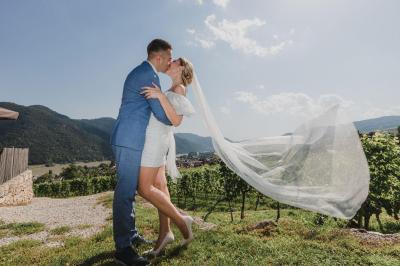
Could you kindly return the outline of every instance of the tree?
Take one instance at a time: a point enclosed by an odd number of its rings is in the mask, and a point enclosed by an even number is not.
[[[231,220],[233,220],[232,209],[232,203],[240,194],[242,198],[241,203],[241,219],[243,219],[244,215],[246,195],[252,188],[241,178],[238,175],[225,165],[225,163],[221,161],[219,164],[220,166],[219,170],[220,174],[224,179],[224,190],[225,198],[228,202],[230,208],[231,214]]]
[[[364,228],[368,230],[370,217],[375,214],[381,230],[383,230],[383,227],[379,217],[383,207],[389,215],[394,216],[397,221],[400,207],[400,148],[398,138],[386,133],[380,133],[378,132],[371,136],[363,135],[361,139],[368,162],[370,171],[370,186],[369,195],[355,217],[357,221],[358,226],[362,228],[362,219],[364,219]]]
[[[40,176],[34,180],[34,182],[35,184],[47,182],[52,182],[54,178],[54,176],[52,170],[49,170],[48,173],[46,173]]]
[[[221,179],[218,169],[213,168],[205,167],[202,172],[202,178],[201,189],[203,193],[205,201],[208,202],[211,195],[219,195],[223,193],[223,189],[222,185],[220,181]]]
[[[84,167],[73,164],[70,164],[68,167],[64,168],[60,174],[63,180],[68,180],[77,178],[81,178],[83,177]]]
[[[192,202],[193,200],[192,210],[194,210],[197,208],[196,199],[197,193],[200,189],[201,185],[202,182],[203,184],[202,176],[199,170],[198,170],[191,172],[191,186],[190,184],[191,189],[190,192],[191,190]]]

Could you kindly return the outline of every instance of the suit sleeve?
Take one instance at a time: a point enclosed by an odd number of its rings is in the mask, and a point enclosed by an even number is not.
[[[166,115],[165,111],[164,110],[161,105],[160,101],[158,99],[154,99],[153,98],[149,99],[146,99],[149,104],[151,108],[151,110],[154,115],[158,120],[166,125],[167,125],[171,126],[172,124]],[[159,79],[155,80],[155,83],[161,88],[159,80],[157,80]],[[151,81],[149,85],[148,83],[148,86],[153,86]]]
[[[148,102],[151,108],[151,110],[155,117],[161,122],[167,125],[173,125],[167,117],[164,110],[161,105],[158,99],[147,99]]]

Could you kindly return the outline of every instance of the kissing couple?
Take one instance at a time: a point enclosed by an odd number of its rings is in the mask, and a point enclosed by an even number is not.
[[[196,113],[190,101],[186,98],[187,86],[192,82],[194,74],[193,65],[185,58],[172,59],[172,47],[166,40],[156,39],[147,44],[147,59],[131,71],[125,80],[121,104],[117,120],[114,126],[110,141],[115,158],[118,181],[114,192],[113,207],[113,235],[116,249],[115,260],[122,265],[148,265],[148,261],[136,252],[132,245],[139,243],[151,243],[140,235],[135,225],[135,196],[136,192],[158,209],[159,219],[159,236],[152,250],[146,251],[147,255],[156,256],[170,243],[175,239],[170,227],[170,221],[174,222],[184,237],[180,246],[187,246],[193,239],[192,227],[193,217],[181,214],[171,202],[165,172],[167,171],[173,178],[180,177],[175,162],[175,145],[173,129],[181,124],[184,116],[189,116]],[[172,80],[171,88],[164,93],[160,89],[160,83],[158,72],[166,73]]]

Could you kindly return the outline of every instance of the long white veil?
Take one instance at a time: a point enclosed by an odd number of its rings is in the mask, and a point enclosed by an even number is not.
[[[203,120],[210,133],[215,151],[228,167],[257,190],[263,194],[283,203],[293,206],[340,218],[349,219],[353,217],[368,195],[370,178],[368,164],[356,129],[351,121],[346,121],[346,117],[338,105],[331,107],[323,113],[298,127],[292,135],[251,139],[238,142],[232,142],[224,138],[208,105],[195,73],[192,86]]]

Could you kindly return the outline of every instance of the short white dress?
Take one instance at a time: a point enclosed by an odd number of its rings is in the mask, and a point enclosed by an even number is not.
[[[175,160],[176,156],[175,147],[175,142],[173,132],[173,126],[168,126],[157,120],[152,112],[150,118],[146,131],[145,142],[141,159],[141,166],[150,167],[159,167],[166,164],[167,166],[168,173],[178,177],[179,173],[176,168]],[[188,98],[183,95],[174,92],[168,89],[165,94],[178,115],[190,116],[194,114],[195,110]]]

